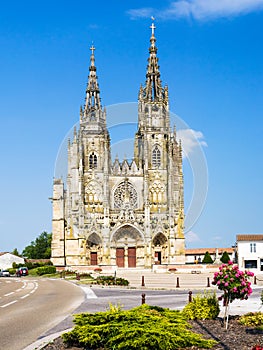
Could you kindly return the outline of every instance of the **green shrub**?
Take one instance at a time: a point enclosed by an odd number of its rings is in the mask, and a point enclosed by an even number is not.
[[[228,253],[225,251],[224,251],[220,260],[222,263],[226,263],[226,264],[231,260]]]
[[[239,322],[241,324],[258,329],[259,330],[263,330],[263,313],[261,312],[250,312],[240,317]]]
[[[180,349],[188,347],[197,346],[200,348],[210,348],[217,343],[212,340],[205,340],[201,335],[191,332],[190,327],[185,318],[180,311],[145,305],[129,310],[124,311],[119,308],[112,308],[105,312],[98,312],[94,314],[88,313],[76,315],[74,321],[76,325],[73,330],[62,335],[65,342],[70,346],[78,346],[93,349],[101,348],[119,350],[131,350],[135,349],[145,350],[152,349],[157,350]]]
[[[127,286],[129,285],[129,281],[123,278],[111,276],[98,276],[94,282],[95,283],[101,285],[114,285]]]
[[[213,259],[211,257],[210,253],[207,251],[204,256],[204,259],[203,257],[202,263],[206,264],[210,264],[213,263]]]
[[[14,268],[9,268],[8,270],[10,274],[11,275],[15,275],[16,271],[16,269]]]
[[[194,297],[193,296],[192,302],[190,302],[186,305],[182,311],[182,312],[188,320],[189,319],[214,319],[219,315],[220,309],[218,300],[215,293],[211,294],[212,293],[205,293],[204,295],[200,295],[200,294]]]
[[[49,265],[45,266],[39,267],[36,269],[36,272],[39,276],[47,274],[52,274],[56,273],[56,267],[54,266],[47,266]]]

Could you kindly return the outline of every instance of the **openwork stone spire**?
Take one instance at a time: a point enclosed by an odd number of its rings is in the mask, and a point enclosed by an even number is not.
[[[89,74],[88,82],[86,92],[85,115],[86,114],[92,111],[99,110],[101,109],[100,91],[97,79],[95,61],[94,50],[95,52],[95,47],[92,45],[90,49],[91,51]]]
[[[155,44],[156,43],[155,32],[156,27],[153,22],[150,27],[152,31],[150,41],[149,54],[146,77],[146,81],[145,88],[140,93],[140,98],[145,102],[161,102],[168,99],[167,92],[162,87],[162,83],[160,78],[160,74],[157,55],[157,48]]]

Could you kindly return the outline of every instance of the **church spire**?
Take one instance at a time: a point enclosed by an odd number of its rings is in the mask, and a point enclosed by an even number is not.
[[[143,100],[146,102],[160,102],[167,99],[164,93],[161,82],[157,54],[157,48],[155,44],[156,43],[155,32],[156,26],[155,28],[154,21],[150,27],[152,31],[150,41],[149,54],[146,77],[146,82],[143,95],[141,95]]]
[[[89,74],[87,87],[86,92],[85,115],[86,114],[96,110],[100,110],[101,108],[100,92],[98,83],[97,79],[95,61],[95,54],[94,56],[95,47],[92,45],[90,49],[91,51],[90,61]]]

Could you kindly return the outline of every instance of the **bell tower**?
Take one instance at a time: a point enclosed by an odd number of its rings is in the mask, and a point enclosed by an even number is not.
[[[135,136],[135,144],[134,148],[135,160],[139,167],[143,169],[144,183],[145,230],[145,231],[150,240],[155,236],[153,223],[158,221],[159,229],[168,239],[167,244],[169,248],[169,263],[184,263],[184,236],[183,232],[184,226],[184,208],[183,187],[182,154],[181,143],[178,143],[176,137],[176,129],[171,130],[170,124],[168,87],[162,85],[161,76],[158,62],[154,23],[151,24],[151,32],[149,54],[145,85],[140,87],[138,101],[138,130]]]

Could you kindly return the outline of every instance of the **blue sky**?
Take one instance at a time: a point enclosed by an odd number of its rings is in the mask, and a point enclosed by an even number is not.
[[[262,233],[262,203],[263,192],[262,181],[263,164],[262,160],[263,138],[263,48],[262,44],[263,20],[263,0],[218,1],[214,0],[144,1],[142,7],[142,1],[112,1],[88,2],[83,0],[75,1],[15,1],[0,3],[0,82],[1,158],[0,251],[10,251],[17,247],[20,251],[44,230],[51,232],[51,204],[48,198],[52,196],[52,183],[57,152],[65,136],[79,118],[79,108],[84,102],[90,55],[92,41],[97,49],[95,53],[103,106],[137,101],[139,85],[145,82],[145,78],[150,34],[151,16],[155,17],[158,53],[162,81],[169,86],[170,105],[171,111],[180,117],[199,138],[206,158],[209,180],[208,191],[203,212],[195,224],[186,235],[188,248],[199,247],[221,247],[234,245],[237,233]],[[185,160],[186,207],[190,205],[193,182],[189,164]]]

